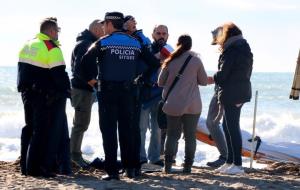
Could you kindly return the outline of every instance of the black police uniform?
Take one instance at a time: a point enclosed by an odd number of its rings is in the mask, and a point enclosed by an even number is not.
[[[117,135],[117,128],[119,138],[122,164],[125,169],[140,169],[139,161],[140,151],[140,131],[139,126],[134,125],[136,98],[136,87],[133,80],[137,77],[137,70],[142,58],[149,67],[149,74],[159,66],[159,61],[152,55],[150,51],[142,47],[137,39],[117,30],[110,35],[101,39],[95,43],[83,58],[80,70],[85,71],[79,74],[87,81],[94,79],[99,75],[101,82],[100,88],[98,91],[100,127],[102,134],[105,157],[105,170],[110,175],[118,175],[117,162],[117,150],[118,146]],[[100,73],[97,69],[96,59],[98,59]]]

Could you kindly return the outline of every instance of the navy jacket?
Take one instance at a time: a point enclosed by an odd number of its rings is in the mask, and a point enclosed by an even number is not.
[[[159,68],[159,61],[154,57],[150,51],[142,46],[138,40],[122,32],[117,31],[97,41],[94,46],[90,48],[88,52],[83,56],[82,61],[80,65],[79,74],[80,78],[86,81],[92,80],[97,78],[98,74],[101,81],[118,82],[133,82],[137,75],[137,68],[141,58],[149,67],[146,73],[151,73],[155,69]],[[97,63],[99,63],[100,67],[100,73],[98,72]]]
[[[163,89],[162,87],[158,87],[157,83],[159,72],[160,70],[158,69],[152,73],[150,77],[147,81],[145,86],[143,87],[142,92],[142,108],[145,109],[146,109],[159,102],[162,98],[162,93]],[[164,44],[159,44],[155,42],[154,41],[151,45],[151,48],[153,55],[159,52],[161,52],[160,51]]]
[[[73,76],[73,77],[71,80],[72,87],[84,90],[94,91],[93,90],[91,86],[87,84],[87,82],[81,79],[80,78],[78,74],[79,72],[81,60],[83,56],[86,52],[87,52],[88,48],[98,39],[87,29],[82,32],[78,34],[77,39],[76,38],[77,43],[72,53],[71,62],[71,68]]]
[[[144,35],[142,30],[138,30],[136,31],[132,34],[130,35],[137,39],[140,43],[142,47],[148,49],[151,53],[152,51],[151,46],[151,42],[149,38]],[[142,74],[145,70],[146,71],[148,66],[147,65],[143,60],[139,60],[142,62],[139,65],[138,63],[137,71],[138,75]]]
[[[241,39],[234,42],[228,47],[224,51],[219,58],[218,71],[215,73],[214,78],[216,85],[218,85],[218,98],[221,103],[225,105],[231,105],[248,102],[251,100],[252,95],[250,78],[252,73],[253,57],[250,47],[245,39]]]

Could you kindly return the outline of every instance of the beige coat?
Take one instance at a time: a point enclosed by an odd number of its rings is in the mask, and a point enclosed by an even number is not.
[[[163,111],[167,114],[173,116],[181,116],[184,114],[200,114],[202,110],[202,104],[200,95],[200,91],[197,85],[207,85],[207,75],[204,68],[202,62],[196,53],[189,51],[184,53],[179,57],[170,62],[167,67],[162,69],[159,75],[158,81],[158,85],[163,87],[163,98],[165,98],[166,94],[179,71],[182,66],[190,53],[193,56],[186,67],[182,75],[171,92],[168,98],[163,107]]]

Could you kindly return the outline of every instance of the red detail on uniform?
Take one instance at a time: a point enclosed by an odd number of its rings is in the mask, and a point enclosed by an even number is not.
[[[52,40],[44,40],[44,42],[49,52],[51,49],[58,47],[57,46]]]

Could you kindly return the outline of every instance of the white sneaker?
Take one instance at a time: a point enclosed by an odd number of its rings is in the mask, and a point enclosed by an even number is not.
[[[235,175],[236,174],[244,174],[244,170],[243,170],[242,166],[238,166],[233,164],[231,166],[220,172],[220,173],[227,174]]]
[[[231,167],[231,164],[226,163],[224,164],[218,168],[214,170],[217,172],[222,172],[228,168]]]

